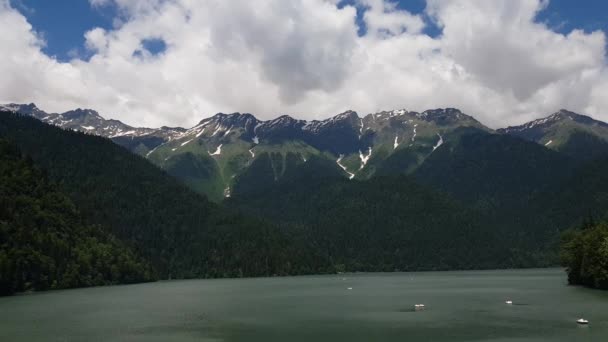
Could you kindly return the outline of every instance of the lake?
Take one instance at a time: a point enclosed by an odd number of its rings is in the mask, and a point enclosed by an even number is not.
[[[559,269],[525,270],[407,273],[381,273],[273,278],[171,281],[143,284],[58,291],[0,298],[0,341],[317,341],[608,341],[608,293],[576,287],[567,286],[565,272]],[[590,320],[590,326],[579,326],[575,322],[580,316]],[[414,304],[426,305],[425,311],[414,311]],[[504,304],[506,300],[513,300],[513,305]]]

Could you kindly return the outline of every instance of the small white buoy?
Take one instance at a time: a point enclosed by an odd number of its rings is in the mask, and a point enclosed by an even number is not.
[[[514,304],[513,303],[511,300],[507,300],[506,302],[505,300],[505,304],[510,305]]]
[[[586,325],[590,322],[589,321],[583,318],[581,318],[577,320],[577,323],[582,325]]]

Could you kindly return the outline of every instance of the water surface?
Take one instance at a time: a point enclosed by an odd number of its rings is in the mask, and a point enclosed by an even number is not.
[[[316,341],[575,341],[608,341],[608,293],[599,291],[567,286],[564,272],[559,269],[539,270],[370,274],[248,279],[171,281],[144,284],[58,291],[0,298],[0,341]],[[583,316],[592,323],[588,326],[578,326],[574,320]],[[426,305],[426,310],[416,312],[412,307],[420,302]],[[513,300],[514,305],[505,305],[507,299]]]

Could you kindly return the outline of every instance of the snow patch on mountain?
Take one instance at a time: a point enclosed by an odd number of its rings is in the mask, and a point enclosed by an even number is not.
[[[109,138],[113,138],[120,137],[126,135],[126,134],[125,132],[124,134],[122,129],[119,129],[115,131],[115,134],[110,135]]]
[[[433,152],[434,151],[441,146],[444,142],[443,138],[438,132],[437,134],[439,138],[439,140],[433,148]]]
[[[360,125],[359,136],[359,140],[362,137],[364,129],[364,123],[363,118],[360,118]]]
[[[220,144],[217,148],[215,152],[212,153],[208,151],[209,155],[213,156],[216,155],[221,155],[221,149],[223,145],[224,144]]]
[[[361,162],[360,170],[364,168],[369,160],[372,154],[372,147],[370,146],[368,150],[368,154],[366,155],[365,155],[360,151],[359,150],[359,155]]]
[[[159,145],[154,148],[147,153],[145,157],[147,158],[161,146],[164,144],[160,144],[162,145]]]
[[[393,111],[391,116],[399,116],[403,115],[407,113],[407,110],[403,109],[399,109],[401,110],[395,110]]]
[[[344,155],[341,154],[337,160],[336,161],[337,165],[341,168],[349,175],[349,179],[352,179],[356,176],[354,175],[356,174],[349,172],[345,166],[341,164],[342,158],[343,160]]]
[[[223,130],[223,127],[220,125],[218,125],[215,130],[211,136],[212,137],[216,135],[218,133]]]

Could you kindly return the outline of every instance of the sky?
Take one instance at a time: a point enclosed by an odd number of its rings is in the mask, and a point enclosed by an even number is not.
[[[35,103],[43,110],[56,113],[76,108],[93,108],[107,118],[115,118],[132,125],[155,127],[164,125],[189,127],[218,112],[249,112],[264,120],[287,114],[304,119],[323,119],[347,110],[356,110],[360,115],[383,110],[399,109],[420,110],[455,106],[493,128],[517,124],[548,115],[564,107],[608,122],[608,68],[606,56],[606,33],[608,29],[608,1],[551,0],[228,0],[0,0],[0,47],[0,103]]]

